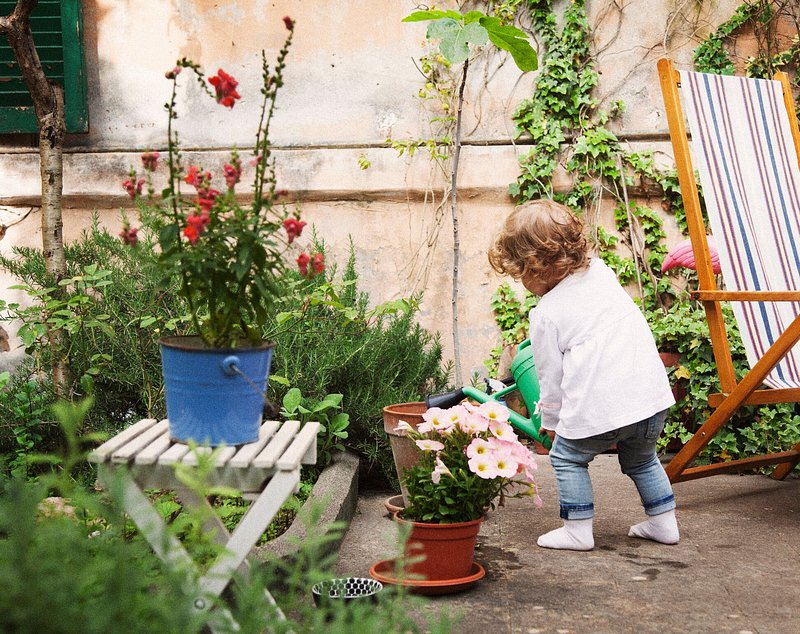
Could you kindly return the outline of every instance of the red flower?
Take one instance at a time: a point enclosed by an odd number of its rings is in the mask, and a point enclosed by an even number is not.
[[[198,187],[200,183],[199,176],[199,167],[194,165],[190,166],[189,170],[184,179],[185,182],[196,187]]]
[[[204,211],[209,212],[213,206],[215,201],[219,194],[219,191],[215,189],[198,189],[198,198],[196,202]]]
[[[226,107],[233,108],[235,101],[241,97],[236,90],[238,83],[234,78],[226,73],[222,69],[218,69],[217,75],[210,77],[209,81],[216,90],[216,98],[219,103]]]
[[[313,258],[311,263],[313,272],[316,274],[321,274],[324,270],[323,253],[317,253]]]
[[[196,244],[199,238],[200,233],[196,226],[189,224],[183,229],[183,234],[188,240],[192,245]]]
[[[146,152],[141,155],[141,159],[145,170],[150,171],[155,171],[157,168],[158,160],[160,155],[159,152]]]
[[[306,276],[308,273],[308,265],[311,259],[307,253],[303,252],[298,256],[296,261],[301,275]]]
[[[287,30],[292,31],[294,27],[295,23],[289,16],[285,16],[284,18],[283,16],[283,21]]]
[[[226,183],[229,189],[233,189],[240,180],[242,169],[240,161],[234,161],[235,165],[225,164],[223,170]]]
[[[140,178],[135,183],[133,179],[128,179],[122,182],[122,186],[127,192],[129,196],[134,200],[137,195],[141,195],[143,185],[145,181],[145,178]]]
[[[138,229],[129,226],[125,226],[122,231],[118,234],[124,244],[131,246],[136,246],[138,239]]]
[[[288,242],[291,244],[295,238],[300,236],[303,228],[307,223],[295,218],[289,218],[284,220],[283,224],[288,236]]]

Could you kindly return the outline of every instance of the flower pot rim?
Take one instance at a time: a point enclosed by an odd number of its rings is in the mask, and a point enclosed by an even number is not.
[[[406,519],[401,516],[405,509],[396,512],[393,515],[396,521],[400,523],[407,523],[413,525],[411,526],[418,525],[434,528],[440,527],[453,528],[470,526],[484,521],[486,515],[481,515],[479,518],[462,522],[453,522],[449,523],[428,521],[423,521]]]
[[[171,335],[158,338],[158,343],[162,346],[189,352],[207,352],[211,350],[225,352],[231,352],[245,350],[264,350],[275,347],[275,341],[263,341],[255,346],[246,340],[242,340],[245,345],[235,347],[229,346],[216,348],[207,346],[199,335]]]

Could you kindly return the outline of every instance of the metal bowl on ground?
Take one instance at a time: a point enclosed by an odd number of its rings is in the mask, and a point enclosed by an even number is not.
[[[347,578],[336,578],[323,581],[316,584],[311,588],[314,601],[317,606],[326,601],[343,601],[347,602],[359,599],[366,599],[377,603],[378,594],[384,586],[379,581],[369,578],[349,577]]]

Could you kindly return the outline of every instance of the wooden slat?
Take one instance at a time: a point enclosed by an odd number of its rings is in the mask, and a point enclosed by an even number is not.
[[[133,462],[137,465],[151,465],[156,463],[159,456],[167,450],[173,442],[170,437],[168,428],[157,439],[152,442],[143,450],[136,454]]]
[[[92,462],[103,462],[107,460],[113,452],[130,440],[142,433],[157,423],[156,419],[142,419],[110,439],[89,454],[88,460]]]
[[[745,405],[760,405],[793,402],[800,402],[800,388],[786,388],[784,389],[759,389],[753,392],[742,404]],[[716,408],[730,395],[725,393],[714,393],[708,395],[708,402],[711,407]]]
[[[307,422],[294,438],[289,446],[276,461],[275,465],[280,470],[291,470],[299,467],[303,459],[307,454],[310,447],[316,444],[316,438],[321,425],[317,422]]]
[[[295,420],[284,422],[264,450],[259,453],[253,461],[253,466],[260,468],[269,469],[274,467],[275,463],[290,443],[300,427],[300,422]]]
[[[229,460],[229,465],[236,468],[244,468],[250,465],[253,460],[263,449],[269,440],[278,428],[280,424],[276,421],[264,421],[259,430],[259,438],[256,442],[243,445],[236,454]]]
[[[741,302],[752,301],[758,302],[765,301],[800,301],[800,291],[733,291],[711,290],[694,290],[689,292],[692,298],[701,301],[737,301]]]
[[[170,466],[178,463],[189,451],[188,445],[179,443],[175,443],[159,456],[157,462],[160,465]]]
[[[125,463],[133,459],[138,452],[143,450],[151,443],[168,430],[168,421],[162,420],[149,428],[126,443],[113,452],[111,456],[111,461],[115,463]]]
[[[220,448],[215,448],[204,446],[200,447],[196,447],[193,451],[189,451],[184,457],[181,462],[186,465],[191,466],[197,466],[199,463],[198,456],[207,456],[216,451],[217,453],[214,461],[214,465],[219,468],[223,467],[236,452],[237,448],[233,446]]]
[[[735,473],[770,465],[797,462],[800,457],[800,451],[793,450],[773,454],[769,454],[745,458],[728,462],[698,466],[685,469],[672,479],[672,482],[678,482],[687,481],[709,476],[730,473]]]

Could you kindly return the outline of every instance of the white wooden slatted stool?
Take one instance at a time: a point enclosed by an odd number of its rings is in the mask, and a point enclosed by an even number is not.
[[[205,529],[213,532],[216,541],[225,547],[225,551],[215,560],[205,575],[198,576],[201,595],[193,598],[194,609],[201,611],[209,609],[208,595],[221,595],[237,569],[245,575],[248,567],[247,556],[288,497],[299,489],[301,465],[316,463],[316,439],[320,426],[316,421],[302,425],[297,421],[265,421],[260,428],[258,441],[236,447],[225,447],[214,454],[213,467],[206,484],[237,489],[254,502],[231,534],[214,512],[206,513],[209,518]],[[174,568],[197,570],[194,562],[179,540],[170,535],[164,522],[143,490],[148,489],[171,489],[185,505],[211,508],[208,500],[186,487],[176,476],[176,465],[198,466],[198,454],[211,454],[212,448],[198,446],[193,453],[188,446],[170,440],[167,420],[143,419],[108,440],[89,455],[89,460],[98,464],[98,477],[104,487],[120,486],[124,508],[155,552],[163,561]],[[272,596],[265,590],[267,600],[274,604]]]

